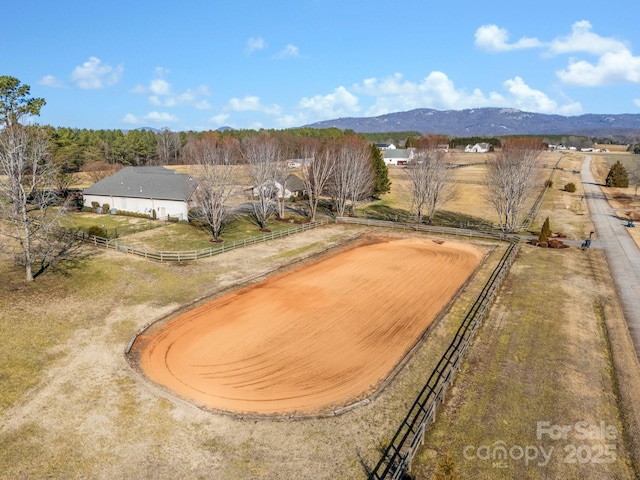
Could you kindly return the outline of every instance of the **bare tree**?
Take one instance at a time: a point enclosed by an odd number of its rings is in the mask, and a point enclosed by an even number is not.
[[[523,138],[507,140],[503,142],[501,150],[497,152],[494,159],[487,163],[487,174],[488,190],[486,196],[487,201],[495,210],[498,215],[498,223],[501,230],[506,233],[516,231],[520,226],[527,203],[535,192],[536,187],[540,182],[541,177],[539,161],[539,157],[542,150],[542,143],[536,139]]]
[[[346,137],[335,147],[335,162],[332,175],[328,185],[328,189],[333,201],[338,216],[343,216],[349,207],[353,214],[358,202],[372,194],[374,185],[374,177],[373,166],[370,156],[370,149],[367,142],[357,137]]]
[[[268,135],[259,135],[247,140],[243,146],[243,155],[248,165],[250,177],[253,184],[254,195],[258,198],[252,203],[254,217],[261,230],[267,229],[267,222],[274,216],[274,201],[278,196],[278,188],[275,180],[279,163],[282,159],[280,145],[276,139]]]
[[[61,207],[55,214],[50,208],[57,200],[55,179],[57,171],[52,160],[47,154],[47,141],[45,132],[40,127],[28,127],[15,123],[0,130],[0,217],[8,223],[9,228],[1,230],[4,234],[17,240],[21,248],[17,256],[18,263],[25,267],[26,280],[30,282],[53,262],[64,248],[57,244],[55,234],[58,218],[65,210]],[[34,272],[34,266],[38,264],[38,269]]]
[[[223,230],[225,223],[229,216],[228,203],[235,190],[235,171],[231,161],[234,145],[230,142],[215,143],[206,138],[202,138],[193,145],[194,150],[192,154],[198,168],[198,187],[195,195],[198,208],[196,219],[205,225],[213,237],[213,241],[217,242]]]
[[[289,169],[286,160],[279,158],[274,166],[274,181],[281,186],[276,189],[276,201],[278,218],[282,220],[285,218],[286,197],[287,187],[287,178],[289,174]]]
[[[105,161],[92,161],[84,164],[81,169],[88,179],[95,183],[115,173],[123,167],[123,164],[113,163],[109,163]]]
[[[322,145],[317,139],[307,138],[302,141],[300,148],[300,154],[303,161],[301,172],[303,182],[305,186],[305,191],[308,198],[310,210],[310,222],[315,222],[320,198],[324,192],[333,173],[333,169],[335,164],[333,152],[330,148]]]
[[[179,156],[181,147],[180,136],[178,133],[172,131],[165,127],[157,135],[158,138],[157,143],[157,153],[160,164],[165,165],[174,164],[178,163]]]
[[[456,192],[453,182],[453,169],[446,163],[446,154],[436,148],[418,149],[414,158],[404,171],[409,180],[409,186],[411,194],[411,201],[412,209],[417,216],[417,222],[422,224],[422,220],[425,216],[428,224],[432,222],[436,211],[456,196]]]
[[[629,179],[630,185],[634,186],[634,195],[637,196],[638,194],[638,189],[640,186],[640,163],[635,162],[629,170]]]

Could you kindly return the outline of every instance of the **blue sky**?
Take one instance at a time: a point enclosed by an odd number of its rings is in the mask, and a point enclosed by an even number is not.
[[[0,75],[10,75],[31,86],[32,96],[45,98],[47,103],[36,122],[55,126],[96,129],[151,127],[175,130],[205,130],[228,126],[235,128],[288,128],[340,117],[361,117],[420,108],[444,110],[486,107],[510,107],[533,112],[575,115],[586,113],[640,113],[640,32],[635,1],[586,2],[573,0],[428,2],[423,0],[370,1],[330,0],[250,0],[158,2],[113,0],[108,2],[24,0],[3,4],[3,31],[0,37]]]

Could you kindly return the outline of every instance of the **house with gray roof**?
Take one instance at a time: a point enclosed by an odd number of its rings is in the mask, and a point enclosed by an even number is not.
[[[177,173],[173,170],[162,167],[125,167],[116,173],[101,180],[83,191],[84,205],[91,205],[94,201],[101,205],[108,204],[111,209],[128,212],[153,215],[154,210],[156,218],[176,217],[183,220],[188,219],[188,210],[194,206],[194,194],[197,187],[197,181],[190,175]]]
[[[383,153],[383,158],[386,166],[406,166],[413,159],[415,150],[413,147],[408,149],[395,149],[385,150]]]

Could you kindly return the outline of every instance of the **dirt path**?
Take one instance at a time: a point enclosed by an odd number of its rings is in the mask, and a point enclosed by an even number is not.
[[[140,363],[145,373],[156,382],[197,403],[213,409],[246,414],[309,414],[326,412],[369,396],[375,388],[390,372],[480,263],[483,253],[479,248],[456,242],[436,242],[424,239],[377,239],[372,243],[349,250],[215,300],[178,317],[150,335],[140,337],[134,348],[140,352]]]

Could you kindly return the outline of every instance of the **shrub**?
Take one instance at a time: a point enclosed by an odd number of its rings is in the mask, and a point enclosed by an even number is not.
[[[99,226],[95,225],[90,227],[86,230],[86,231],[88,235],[93,236],[104,238],[108,238],[108,235],[105,229]]]
[[[546,217],[546,218],[541,229],[541,232],[539,237],[540,243],[546,243],[551,235],[552,233],[550,226],[550,224],[549,217]]]
[[[110,205],[108,203],[104,203],[102,207],[103,210],[101,211],[104,213],[109,213],[110,209]]]
[[[545,187],[551,188],[553,185],[553,181],[549,179],[545,181]]]
[[[92,200],[91,205],[94,211],[96,211],[100,206],[99,202],[93,201]]]
[[[564,189],[566,192],[573,193],[576,191],[576,186],[574,183],[570,182],[565,185]]]

